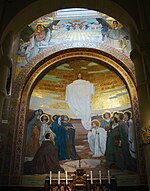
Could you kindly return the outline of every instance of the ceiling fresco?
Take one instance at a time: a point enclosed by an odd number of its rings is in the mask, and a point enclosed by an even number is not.
[[[70,43],[75,46],[79,46],[85,42],[93,42],[108,46],[108,51],[110,47],[118,51],[123,55],[129,57],[130,52],[131,48],[130,43],[128,31],[117,21],[113,18],[105,14],[95,11],[84,9],[65,9],[67,10],[62,10],[51,13],[43,16],[34,21],[30,24],[21,32],[18,51],[17,66],[16,74],[30,62],[38,55],[41,54],[41,58],[44,57],[44,52],[49,49],[59,45],[60,44]]]
[[[70,110],[68,105],[65,100],[66,90],[66,86],[72,82],[77,79],[77,75],[81,72],[83,75],[83,79],[89,81],[94,85],[95,89],[95,93],[92,97],[92,104],[91,102],[92,110],[92,116],[98,115],[107,110],[113,111],[116,110],[121,110],[126,109],[131,107],[129,95],[127,89],[125,85],[118,75],[113,71],[106,67],[101,64],[94,62],[80,59],[78,60],[70,61],[60,65],[55,68],[50,70],[37,84],[33,90],[30,102],[30,109],[33,110],[40,108],[46,113],[51,115],[56,114],[66,114],[75,119],[75,115]]]

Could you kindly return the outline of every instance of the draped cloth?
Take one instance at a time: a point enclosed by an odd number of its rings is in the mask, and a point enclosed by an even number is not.
[[[66,87],[66,101],[68,104],[71,110],[76,116],[77,117],[81,119],[82,125],[83,125],[85,129],[90,130],[91,126],[91,97],[95,92],[95,90],[94,85],[89,82],[85,80],[84,80],[79,79],[74,81]]]
[[[54,121],[53,123],[52,121],[51,128],[51,129],[54,133],[56,135],[54,140],[58,151],[58,156],[59,160],[64,160],[69,159],[67,152],[67,137],[65,128],[63,124],[64,123],[59,123],[60,117],[61,116],[56,116],[55,120]]]
[[[105,154],[106,146],[107,132],[102,128],[98,128],[96,129],[94,128],[88,132],[88,141],[90,149],[92,152],[94,157],[98,157],[106,155]]]

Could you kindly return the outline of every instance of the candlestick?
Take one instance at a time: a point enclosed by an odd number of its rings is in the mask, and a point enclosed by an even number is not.
[[[60,185],[60,171],[58,171],[58,185]]]
[[[79,168],[81,168],[81,160],[79,158]]]
[[[108,169],[108,184],[110,184],[110,171]]]
[[[50,186],[52,182],[52,171],[50,171]]]
[[[91,179],[91,184],[93,184],[93,178],[92,171],[90,171]]]
[[[65,171],[66,179],[66,186],[68,183],[67,171]]]
[[[101,177],[101,169],[99,172],[99,176],[100,186],[102,182]]]

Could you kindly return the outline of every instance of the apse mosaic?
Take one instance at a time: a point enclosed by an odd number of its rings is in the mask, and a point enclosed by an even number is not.
[[[76,170],[80,166],[89,173],[92,169],[93,176],[97,176],[97,169],[101,169],[104,175],[111,167],[111,173],[115,175],[128,173],[133,174],[136,172],[136,156],[134,130],[132,116],[132,110],[128,91],[126,86],[118,75],[112,70],[108,68],[101,63],[97,63],[89,60],[80,59],[66,62],[52,69],[41,79],[39,81],[34,88],[30,99],[29,112],[27,117],[26,136],[26,144],[24,164],[24,175],[35,175],[48,174],[51,169],[53,176],[57,175],[59,170],[63,177],[64,171],[68,171],[68,175]],[[46,140],[51,139],[51,144]],[[130,139],[131,143],[127,144]],[[120,120],[119,125],[118,124],[118,120]],[[50,134],[50,137],[46,137]]]
[[[106,110],[114,111],[115,110],[121,110],[126,109],[131,107],[129,95],[127,89],[125,85],[117,74],[108,68],[95,62],[83,60],[79,59],[81,60],[67,62],[62,64],[55,68],[50,70],[37,84],[32,94],[30,102],[30,109],[35,110],[39,108],[44,110],[47,113],[51,115],[56,114],[68,114],[71,118],[75,118],[75,114],[70,110],[68,105],[66,101],[66,89],[67,85],[77,79],[78,73],[83,73],[83,79],[89,81],[94,85],[95,91],[94,96],[93,94],[91,99],[92,105],[91,104],[92,110],[92,116],[98,115],[102,113]]]
[[[102,44],[112,48],[129,57],[130,51],[131,49],[129,35],[127,30],[119,22],[107,15],[99,12],[85,9],[69,9],[67,10],[61,10],[41,17],[34,21],[25,28],[21,33],[19,44],[17,63],[17,73],[36,57],[36,56],[40,54],[44,57],[44,53],[47,49],[66,43],[70,43],[75,46],[75,42],[79,46],[85,42],[93,42]]]

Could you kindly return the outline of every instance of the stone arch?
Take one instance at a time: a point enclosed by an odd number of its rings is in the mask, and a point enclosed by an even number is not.
[[[28,109],[30,96],[33,89],[35,85],[39,79],[42,74],[53,67],[54,67],[63,61],[66,60],[78,58],[86,58],[97,61],[102,61],[106,65],[112,68],[117,74],[121,76],[128,89],[131,101],[133,112],[137,110],[135,102],[137,102],[137,96],[136,89],[135,78],[132,73],[127,67],[126,65],[114,57],[102,51],[88,48],[73,48],[61,51],[60,51],[48,56],[43,60],[37,63],[34,67],[32,66],[26,68],[26,71],[22,71],[21,75],[16,80],[14,84],[13,91],[11,106],[11,111],[12,115],[10,120],[12,125],[11,128],[14,133],[13,137],[12,150],[14,151],[11,156],[11,174],[21,177],[20,176],[22,173],[23,162],[24,158],[25,139],[26,131],[25,124],[26,126],[26,114]],[[135,116],[136,125],[137,123],[138,113]]]

